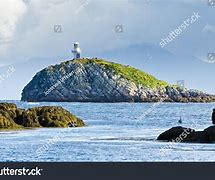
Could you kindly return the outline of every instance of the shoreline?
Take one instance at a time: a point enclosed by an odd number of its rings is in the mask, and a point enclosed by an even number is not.
[[[9,102],[19,102],[28,103],[33,105],[37,105],[37,103],[84,103],[89,104],[87,103],[91,104],[89,103],[96,104],[125,104],[123,103],[130,104],[151,104],[155,103],[166,104],[215,104],[215,101],[209,102],[174,102],[156,101],[135,102],[127,102],[129,101],[121,102],[123,101],[119,102],[98,102],[82,101],[34,101],[36,102],[32,101],[28,101],[14,100],[0,100],[0,103]]]

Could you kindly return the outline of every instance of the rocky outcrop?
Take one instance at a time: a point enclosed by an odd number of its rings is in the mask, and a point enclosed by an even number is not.
[[[212,126],[202,131],[196,131],[192,129],[188,128],[180,127],[180,126],[178,127],[174,127],[166,131],[158,136],[157,140],[167,141],[172,142],[178,142],[176,143],[182,142],[199,143],[215,143],[215,126]]]
[[[210,102],[215,101],[215,96],[210,95],[196,90],[190,90],[183,88],[168,85],[168,83],[161,81],[146,73],[132,67],[96,59],[76,59],[59,64],[61,65],[50,66],[37,73],[30,82],[23,90],[22,95],[22,101],[36,102],[39,101],[72,102],[156,102],[160,101],[169,102]]]
[[[212,127],[209,127],[203,131],[203,135],[204,135],[205,142],[210,142],[208,143],[212,142],[215,143],[215,126],[210,126]]]
[[[174,127],[170,129],[159,135],[160,136],[156,139],[160,140],[173,141],[179,141],[180,138],[180,141],[184,141],[186,140],[188,135],[191,133],[195,132],[195,130],[178,126],[179,127]]]
[[[80,127],[84,126],[84,122],[80,119],[73,115],[68,111],[60,107],[47,106],[41,107],[37,107],[29,109],[26,110],[17,108],[18,107],[14,104],[10,103],[0,103],[0,129],[8,129],[29,128],[50,127]]]

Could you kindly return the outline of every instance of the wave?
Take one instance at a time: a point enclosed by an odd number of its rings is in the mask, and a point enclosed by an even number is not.
[[[29,102],[26,104],[31,105],[40,105],[40,103],[38,102]]]
[[[110,137],[106,138],[94,138],[90,140],[96,140],[101,141],[105,140],[106,141],[119,141],[117,140],[122,141],[155,141],[155,139],[153,138],[137,137]]]

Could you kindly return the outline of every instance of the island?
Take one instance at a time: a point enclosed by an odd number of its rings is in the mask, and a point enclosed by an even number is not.
[[[215,102],[215,96],[196,90],[187,89],[176,85],[171,85],[164,81],[160,80],[149,74],[128,65],[124,65],[111,62],[96,58],[80,58],[67,61],[60,64],[50,66],[38,72],[28,84],[23,89],[21,100],[31,102],[106,102],[181,102],[185,103],[192,102],[202,103],[209,102]]]
[[[60,107],[49,106],[37,107],[32,108],[28,109],[27,110],[18,108],[16,104],[10,103],[0,103],[0,129],[16,129],[29,128],[54,127],[58,128],[75,127],[80,127],[85,126],[85,125],[84,121],[72,114],[68,111]]]

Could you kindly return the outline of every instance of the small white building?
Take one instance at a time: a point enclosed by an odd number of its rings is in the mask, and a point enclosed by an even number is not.
[[[81,58],[81,52],[80,45],[77,41],[74,45],[74,49],[72,51],[73,55],[74,53],[74,58],[77,59],[77,58]]]

